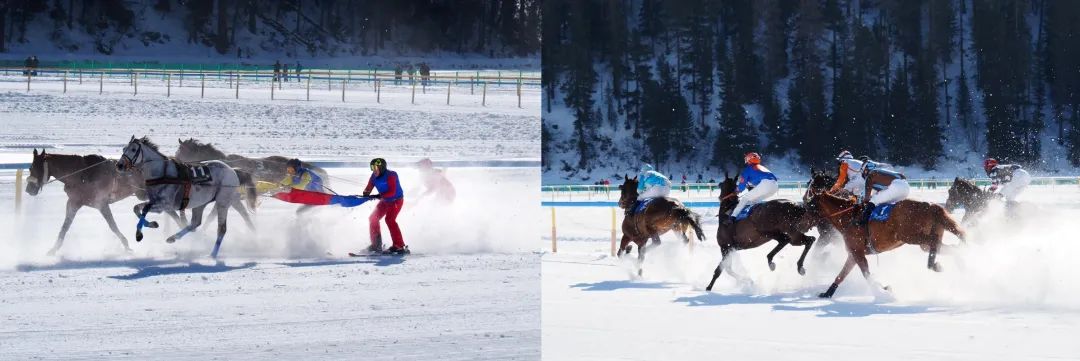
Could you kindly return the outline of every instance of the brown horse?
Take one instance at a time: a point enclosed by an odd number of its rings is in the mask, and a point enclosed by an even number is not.
[[[704,234],[700,226],[699,215],[691,211],[676,199],[664,197],[652,200],[643,211],[637,214],[628,214],[623,220],[621,229],[623,233],[618,253],[619,257],[630,251],[630,242],[634,243],[638,250],[638,275],[642,275],[641,266],[644,261],[646,242],[651,239],[658,245],[660,241],[659,236],[669,231],[674,231],[686,244],[690,241],[686,234],[688,228],[692,228],[700,241],[704,241]],[[634,208],[638,195],[637,188],[638,184],[637,177],[631,178],[624,176],[625,180],[619,187],[621,194],[618,207],[628,210]]]
[[[956,177],[952,185],[948,191],[948,196],[945,206],[947,210],[951,211],[961,207],[965,208],[965,213],[961,221],[964,224],[969,226],[968,221],[974,219],[984,211],[985,211],[990,201],[1000,196],[998,195],[981,189],[972,181],[958,177]]]
[[[234,168],[243,170],[254,175],[254,180],[277,184],[287,175],[285,166],[289,159],[282,156],[270,156],[262,158],[250,158],[234,154],[226,154],[209,143],[203,143],[190,137],[187,141],[178,139],[179,146],[174,156],[178,160],[186,163],[209,160],[219,160]],[[305,162],[301,162],[304,167],[313,171],[321,177],[324,185],[328,185],[331,180],[324,169]]]
[[[949,231],[963,240],[965,233],[942,206],[927,202],[904,200],[896,203],[888,220],[883,222],[873,221],[864,226],[853,225],[855,218],[862,215],[862,205],[849,198],[841,198],[822,192],[814,192],[807,190],[810,194],[807,206],[810,210],[829,220],[843,235],[849,256],[839,274],[826,292],[820,294],[819,297],[828,298],[832,296],[854,266],[858,265],[866,279],[877,286],[871,277],[866,257],[871,251],[878,253],[895,249],[905,244],[917,245],[929,253],[927,267],[940,273],[941,269],[936,260],[936,255],[941,250],[944,231]]]
[[[118,229],[109,205],[133,195],[142,200],[147,199],[145,191],[141,189],[144,179],[138,174],[125,175],[117,170],[117,162],[98,155],[85,155],[47,154],[44,149],[39,154],[35,148],[25,191],[32,196],[36,196],[46,184],[56,181],[64,183],[64,190],[67,195],[66,215],[55,244],[49,251],[49,255],[55,254],[62,245],[76,213],[83,207],[90,207],[99,211],[111,230],[120,240],[125,250],[131,251],[128,240]],[[169,213],[178,224],[184,225],[175,213]]]
[[[819,220],[817,216],[810,213],[803,206],[787,200],[775,199],[755,205],[752,213],[746,218],[730,226],[721,225],[717,232],[717,242],[721,249],[722,257],[706,290],[710,291],[725,267],[731,274],[729,255],[735,251],[755,248],[775,239],[777,245],[767,254],[767,260],[770,270],[775,270],[774,256],[788,244],[805,246],[797,263],[797,269],[800,275],[805,274],[804,261],[816,238],[804,234],[815,226]],[[738,204],[738,194],[736,190],[736,179],[726,177],[720,185],[720,217],[725,217]]]

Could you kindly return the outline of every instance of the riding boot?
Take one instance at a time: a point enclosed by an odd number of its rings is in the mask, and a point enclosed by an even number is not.
[[[876,206],[872,203],[867,203],[862,213],[858,218],[854,220],[853,224],[857,226],[863,226],[867,224],[871,215],[871,214]]]

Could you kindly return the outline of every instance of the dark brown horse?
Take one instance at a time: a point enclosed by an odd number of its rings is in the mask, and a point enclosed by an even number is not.
[[[805,246],[797,263],[798,274],[805,274],[804,261],[816,238],[804,234],[815,226],[819,220],[817,216],[810,213],[803,206],[787,200],[775,199],[756,205],[748,217],[730,226],[721,225],[717,232],[717,242],[721,249],[722,257],[706,290],[711,290],[715,282],[725,268],[731,273],[729,255],[736,251],[755,248],[773,240],[777,241],[777,245],[767,254],[767,260],[770,270],[775,270],[774,256],[788,244]],[[726,177],[720,185],[720,217],[725,217],[738,203],[738,196],[735,179]]]
[[[623,233],[618,253],[619,257],[630,251],[630,243],[634,243],[638,250],[638,276],[642,274],[641,267],[643,263],[646,250],[645,245],[651,239],[658,245],[660,241],[659,236],[669,231],[674,231],[686,244],[690,241],[686,234],[688,228],[692,228],[700,241],[704,241],[704,235],[699,222],[700,216],[688,209],[676,199],[664,197],[652,200],[642,212],[635,214],[628,214],[623,220],[621,229]],[[637,189],[638,185],[637,177],[631,178],[624,176],[625,180],[619,187],[621,194],[618,207],[628,210],[632,209],[635,205],[638,195]]]
[[[35,197],[51,180],[58,181],[64,184],[64,190],[67,196],[66,216],[55,244],[47,254],[52,255],[61,247],[75,215],[83,207],[90,207],[99,211],[112,231],[120,240],[125,250],[131,251],[127,239],[118,229],[109,205],[133,195],[142,200],[146,200],[146,195],[142,188],[143,178],[136,174],[123,174],[117,170],[117,162],[95,154],[85,156],[57,154],[48,154],[43,149],[40,154],[35,149],[25,192]],[[173,213],[174,220],[180,223],[179,218]]]
[[[962,207],[966,210],[961,222],[967,225],[969,220],[973,220],[985,210],[991,200],[998,196],[991,192],[982,190],[973,182],[969,180],[958,177],[954,179],[954,181],[948,192],[948,197],[945,204],[945,208],[950,211]]]
[[[896,203],[888,220],[883,222],[873,221],[864,226],[853,225],[854,219],[862,214],[862,205],[849,198],[841,198],[822,192],[810,192],[808,206],[810,210],[827,219],[842,233],[849,256],[842,269],[827,291],[818,295],[823,298],[830,298],[854,266],[858,265],[864,276],[874,287],[878,286],[871,277],[866,256],[872,251],[878,253],[895,249],[905,244],[917,245],[929,253],[927,267],[940,273],[941,269],[936,260],[936,254],[943,248],[942,241],[943,235],[946,230],[956,235],[962,240],[965,236],[964,232],[943,207],[932,203],[909,200],[904,200]]]
[[[236,169],[240,169],[252,174],[255,180],[277,184],[287,175],[285,167],[289,158],[281,156],[272,156],[260,158],[250,158],[234,154],[226,154],[209,143],[203,143],[190,137],[187,141],[178,139],[179,146],[175,154],[175,159],[186,163],[209,160],[219,160]],[[303,166],[313,171],[321,177],[324,185],[329,185],[329,178],[325,170],[319,167],[303,162]]]

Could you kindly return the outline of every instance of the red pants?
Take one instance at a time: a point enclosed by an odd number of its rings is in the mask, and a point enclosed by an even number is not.
[[[403,198],[395,201],[379,201],[369,218],[369,226],[370,238],[373,245],[381,243],[381,231],[379,222],[385,215],[386,223],[389,229],[394,247],[401,248],[405,246],[400,229],[396,221],[396,218],[400,211],[403,205]]]

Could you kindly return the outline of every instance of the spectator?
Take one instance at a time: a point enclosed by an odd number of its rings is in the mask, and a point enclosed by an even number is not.
[[[400,85],[401,83],[403,71],[403,68],[400,62],[395,65],[394,75],[395,73],[395,80],[394,84],[396,85]]]
[[[414,83],[414,76],[416,71],[412,64],[408,64],[406,70],[408,74],[408,79],[410,83]]]
[[[422,81],[425,86],[430,84],[430,67],[425,63],[421,63],[420,66],[420,72],[422,79]]]
[[[288,72],[289,74],[288,64],[286,63],[285,62],[282,66],[282,80],[286,82],[288,82]]]
[[[273,81],[275,82],[279,80],[279,77],[281,69],[281,64],[279,60],[274,62],[275,63],[273,67]]]
[[[296,79],[298,83],[299,82],[301,78],[302,67],[299,61],[297,61],[295,68]]]

